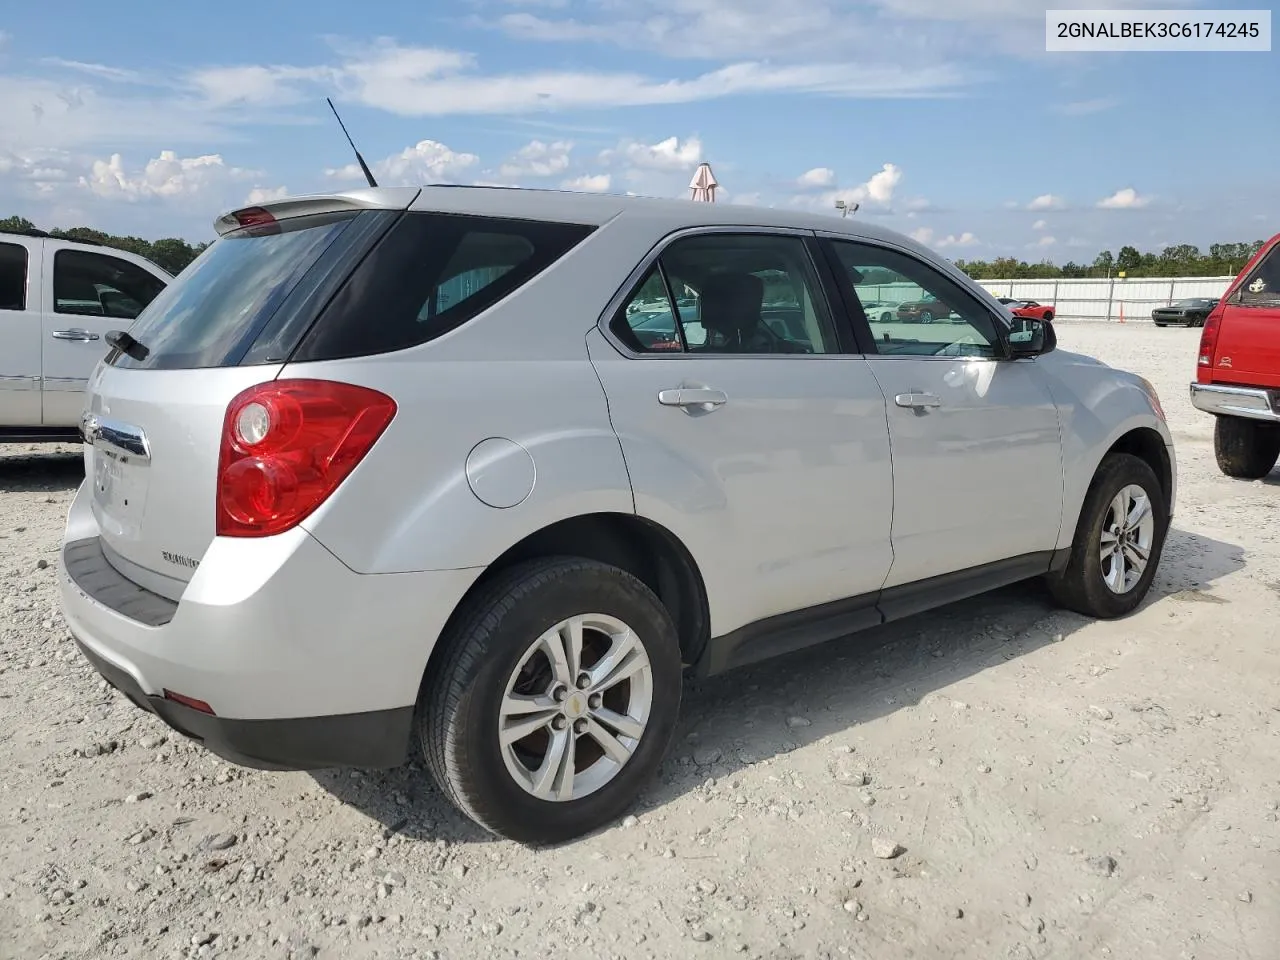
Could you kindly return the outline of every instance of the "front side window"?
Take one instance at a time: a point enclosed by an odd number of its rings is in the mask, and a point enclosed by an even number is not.
[[[26,309],[26,301],[28,254],[26,247],[18,244],[0,243],[0,311],[22,311]]]
[[[1241,305],[1273,307],[1280,306],[1280,243],[1276,243],[1254,268],[1245,279],[1239,290],[1238,298]]]
[[[852,289],[855,309],[866,314],[877,355],[1000,357],[1003,352],[993,315],[982,303],[936,269],[913,256],[884,247],[850,241],[832,240],[831,244],[842,275]],[[891,313],[880,308],[867,309],[867,302],[896,302],[897,307]]]
[[[670,244],[610,325],[615,335],[633,351],[649,353],[690,352],[712,354],[812,354],[837,352],[838,348],[817,277],[804,242],[800,237],[717,233],[685,237]]]
[[[65,249],[55,252],[53,277],[54,309],[56,313],[107,317],[134,320],[166,286],[162,280],[141,267],[116,257],[80,250]]]

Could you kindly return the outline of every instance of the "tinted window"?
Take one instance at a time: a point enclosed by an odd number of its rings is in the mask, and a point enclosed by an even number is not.
[[[301,344],[295,359],[309,361],[376,354],[402,349],[426,342],[457,327],[499,302],[554,263],[593,230],[583,225],[430,213],[411,213],[402,217],[355,271]]]
[[[8,243],[0,243],[0,310],[21,311],[26,309],[26,297],[28,252],[25,246]]]
[[[128,332],[148,351],[142,361],[124,355],[112,356],[117,366],[173,369],[211,367],[235,364],[316,261],[355,218],[355,213],[345,212],[288,219],[277,223],[243,229],[219,238],[170,284]]]
[[[1266,254],[1245,279],[1239,290],[1239,301],[1242,305],[1265,306],[1280,306],[1280,242]]]
[[[686,349],[690,352],[726,354],[781,354],[830,353],[838,350],[818,280],[804,242],[800,237],[714,233],[683,238],[666,247],[654,269],[613,321],[612,330],[633,349],[656,350]],[[684,342],[664,331],[675,327],[672,317],[679,317]]]
[[[84,251],[63,249],[56,252],[54,259],[53,288],[55,313],[100,316],[134,320],[166,286],[162,280],[148,271],[132,263],[112,256]]]
[[[1003,355],[993,315],[983,304],[949,278],[917,258],[888,248],[846,241],[830,241],[843,276],[852,289],[854,311],[868,316],[876,353],[886,355],[997,357]],[[863,303],[875,300],[898,303],[890,315],[882,309],[866,310]]]

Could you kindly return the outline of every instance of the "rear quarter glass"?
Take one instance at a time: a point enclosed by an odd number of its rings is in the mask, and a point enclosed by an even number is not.
[[[423,212],[404,213],[346,280],[289,359],[294,362],[310,362],[380,354],[417,346],[460,326],[507,297],[547,269],[587,237],[595,228],[581,224]]]
[[[226,367],[246,363],[278,362],[290,352],[362,253],[388,228],[398,215],[384,211],[346,211],[298,217],[235,231],[218,239],[158,296],[128,330],[146,351],[129,355],[113,349],[107,363],[124,368],[183,369]]]

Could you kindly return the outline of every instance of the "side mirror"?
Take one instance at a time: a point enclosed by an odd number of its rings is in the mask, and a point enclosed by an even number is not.
[[[1008,337],[1009,359],[1019,359],[1039,356],[1053,351],[1057,345],[1056,334],[1052,324],[1042,320],[1026,318],[1015,318],[1018,328],[1011,330]]]

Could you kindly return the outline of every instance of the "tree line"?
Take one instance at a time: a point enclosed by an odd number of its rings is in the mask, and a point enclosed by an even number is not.
[[[957,260],[956,265],[974,279],[1038,279],[1107,278],[1121,272],[1132,278],[1167,278],[1197,276],[1234,276],[1263,245],[1263,240],[1250,243],[1215,243],[1204,253],[1195,245],[1181,244],[1164,248],[1160,253],[1140,252],[1133,246],[1122,246],[1117,254],[1105,249],[1088,265],[1069,261],[1060,266],[1046,260],[1031,263],[1011,257],[1001,257],[990,260]],[[208,246],[208,241],[193,245],[179,238],[167,238],[151,241],[132,236],[117,236],[87,227],[47,230],[50,237],[93,242],[143,256],[175,275],[187,266]],[[0,220],[0,232],[39,233],[32,222],[23,217],[11,216]]]
[[[180,238],[165,238],[149,241],[133,236],[117,236],[87,227],[79,227],[41,231],[28,219],[18,216],[11,216],[0,220],[0,233],[7,232],[42,235],[62,239],[93,243],[126,251],[150,260],[175,276],[192,262],[209,244],[205,242],[193,245]]]
[[[1059,266],[1046,260],[1038,263],[1030,263],[1011,257],[1002,257],[991,260],[957,260],[956,265],[974,279],[1046,279],[1107,278],[1123,272],[1130,278],[1166,278],[1208,276],[1235,276],[1263,245],[1263,240],[1249,243],[1215,243],[1204,253],[1196,245],[1182,244],[1166,247],[1160,253],[1140,252],[1133,246],[1123,246],[1116,255],[1109,250],[1101,251],[1090,264],[1068,262]]]

